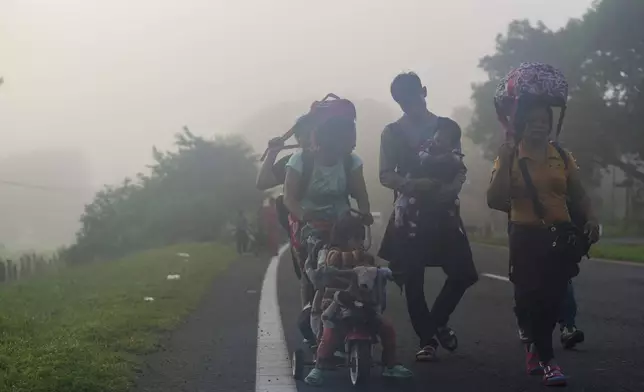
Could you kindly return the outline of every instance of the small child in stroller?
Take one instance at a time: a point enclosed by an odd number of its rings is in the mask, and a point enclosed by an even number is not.
[[[375,266],[375,258],[364,251],[365,229],[360,218],[347,214],[336,223],[331,231],[329,244],[324,246],[319,250],[317,259],[309,262],[305,269],[307,274],[316,287],[316,292],[311,311],[311,326],[318,339],[316,364],[304,381],[311,385],[321,385],[323,381],[323,369],[332,362],[334,354],[342,338],[342,327],[341,314],[343,310],[343,304],[357,299],[369,306],[373,306],[376,312],[377,330],[382,346],[383,377],[408,378],[412,376],[412,372],[396,362],[396,338],[393,324],[381,315],[385,305],[385,280],[392,275],[388,268],[367,268]],[[354,279],[347,279],[346,275],[334,273],[340,271],[346,272],[351,270],[355,271]]]

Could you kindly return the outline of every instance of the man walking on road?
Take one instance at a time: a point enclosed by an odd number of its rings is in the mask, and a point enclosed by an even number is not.
[[[473,262],[471,250],[459,212],[458,195],[465,180],[465,168],[449,183],[440,183],[431,178],[410,178],[411,173],[419,171],[425,146],[437,141],[432,140],[439,129],[454,129],[458,137],[456,148],[460,150],[460,128],[453,120],[436,116],[428,110],[425,101],[427,92],[416,73],[404,73],[397,76],[391,84],[391,95],[405,113],[399,120],[387,126],[382,133],[380,156],[380,180],[382,185],[399,193],[411,200],[411,196],[420,203],[412,237],[407,229],[396,224],[394,216],[389,221],[379,253],[383,259],[388,260],[400,286],[404,286],[408,310],[414,330],[420,339],[420,349],[416,355],[418,361],[435,360],[438,344],[452,352],[457,348],[456,335],[446,324],[467,289],[479,279]],[[448,277],[430,312],[427,304],[424,291],[424,269],[428,266],[440,266]]]

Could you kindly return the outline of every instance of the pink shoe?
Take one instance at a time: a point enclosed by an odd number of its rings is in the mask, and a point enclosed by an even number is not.
[[[526,349],[526,370],[528,375],[544,375],[544,370],[542,366],[539,361],[539,359],[533,344],[530,344]]]
[[[558,365],[542,365],[544,373],[543,377],[543,381],[544,385],[549,386],[567,386],[567,377],[563,373]]]

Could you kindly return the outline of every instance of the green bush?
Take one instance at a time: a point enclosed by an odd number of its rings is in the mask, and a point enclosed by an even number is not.
[[[220,137],[210,140],[198,137],[186,130],[176,136],[177,151],[164,153],[154,149],[150,175],[139,174],[136,181],[127,178],[120,186],[107,186],[96,194],[94,201],[86,207],[81,219],[82,226],[77,235],[76,243],[62,253],[62,258],[72,263],[77,263],[99,259],[112,259],[134,251],[188,241],[211,241],[219,238],[227,222],[233,221],[238,209],[255,210],[261,202],[262,194],[255,189],[254,185],[257,172],[256,157],[251,149],[243,140],[233,137]]]

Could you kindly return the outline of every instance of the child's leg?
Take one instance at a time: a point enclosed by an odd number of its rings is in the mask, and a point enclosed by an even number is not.
[[[340,336],[336,328],[325,326],[323,329],[321,338],[318,346],[316,360],[316,368],[323,368],[333,357],[335,351],[338,345]]]
[[[380,338],[382,346],[382,362],[385,367],[393,367],[396,363],[396,336],[394,328],[391,322],[385,318],[381,318],[380,325],[378,330],[378,334]]]
[[[387,319],[381,318],[378,333],[383,348],[382,352],[383,372],[383,377],[401,379],[406,379],[412,377],[413,373],[408,369],[401,365],[396,363],[396,336],[394,328],[391,322]]]

